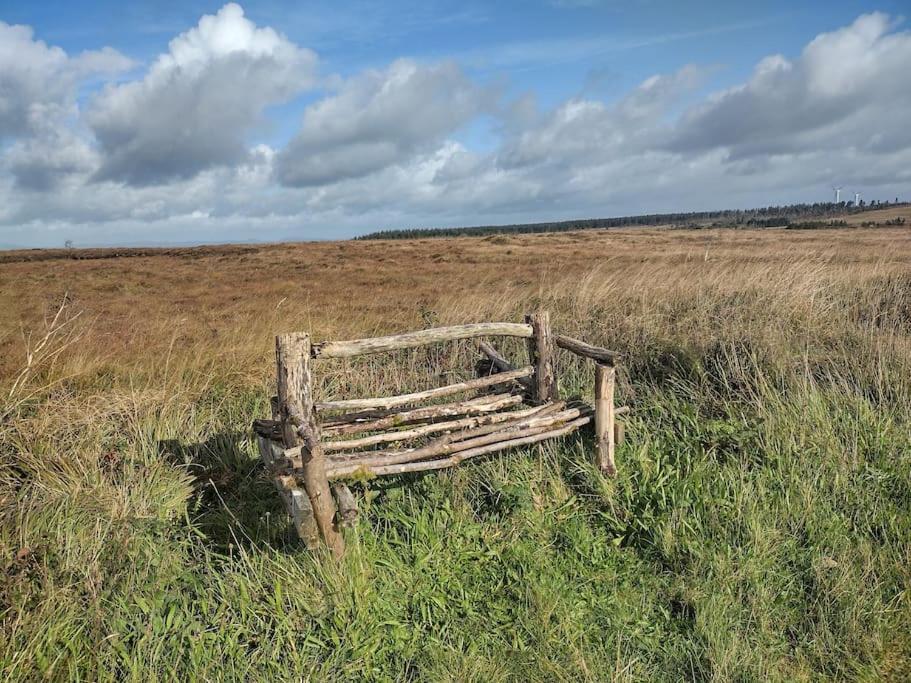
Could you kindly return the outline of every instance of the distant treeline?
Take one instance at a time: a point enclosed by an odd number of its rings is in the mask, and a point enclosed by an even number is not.
[[[900,205],[899,202],[861,202],[855,207],[852,202],[833,202],[771,206],[745,210],[730,210],[652,214],[608,218],[586,219],[522,224],[443,228],[388,229],[355,238],[360,240],[381,239],[408,239],[434,237],[479,236],[498,234],[508,234],[554,232],[645,226],[668,225],[683,227],[785,227],[793,223],[815,218],[821,218],[854,213]]]

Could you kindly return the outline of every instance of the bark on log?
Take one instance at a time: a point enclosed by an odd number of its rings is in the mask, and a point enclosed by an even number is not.
[[[253,421],[252,428],[254,433],[267,439],[280,440],[284,437],[280,421],[272,420],[257,419]]]
[[[274,420],[280,420],[280,410],[279,399],[277,395],[270,396],[270,406],[272,418]]]
[[[311,351],[313,358],[341,358],[415,347],[439,342],[486,336],[503,336],[526,337],[532,336],[531,326],[517,323],[505,323],[489,322],[428,329],[396,335],[345,341],[331,341],[313,345]]]
[[[336,483],[332,487],[337,506],[337,525],[341,528],[350,528],[354,526],[358,515],[358,509],[356,500],[347,485],[343,483]]]
[[[597,441],[598,459],[598,465],[602,473],[611,477],[616,476],[616,468],[614,460],[615,439],[614,426],[614,404],[615,368],[599,363],[596,365],[595,386],[595,432]]]
[[[523,403],[522,395],[499,395],[494,401],[484,396],[484,401],[477,399],[461,402],[424,407],[393,414],[383,418],[366,422],[361,422],[328,426],[322,429],[323,434],[341,435],[369,431],[378,431],[392,427],[417,423],[442,418],[477,415],[493,412]]]
[[[322,428],[322,433],[333,435],[346,433],[341,431],[340,427],[350,426],[349,419],[355,415],[372,417],[379,416],[384,418],[398,416],[399,418],[392,426],[400,426],[433,419],[440,416],[449,417],[461,415],[465,412],[485,412],[521,403],[521,396],[503,393],[456,403],[429,407],[434,409],[434,415],[427,417],[427,408],[398,413],[390,411],[372,411],[344,416],[346,419],[340,423],[332,423]],[[254,431],[261,435],[274,440],[281,440],[281,423],[269,420],[255,420]],[[437,423],[431,422],[420,427],[430,433],[445,431],[447,423]],[[322,441],[324,451],[339,450],[334,444],[349,443],[342,441]],[[627,406],[620,406],[614,410],[615,418],[627,414],[631,409]],[[392,432],[375,436],[383,437],[383,441],[394,441],[399,439],[389,438],[401,432]],[[347,433],[372,430],[357,428]],[[620,443],[621,439],[615,437],[615,443]],[[517,414],[522,411],[516,411],[510,414]],[[363,437],[369,440],[376,437]],[[367,421],[361,425],[367,426]]]
[[[317,411],[322,412],[334,410],[363,410],[392,408],[432,399],[470,391],[504,383],[508,381],[530,376],[536,371],[531,365],[526,367],[505,373],[501,373],[413,393],[389,397],[378,397],[362,399],[350,399],[317,403],[315,407]]]
[[[318,430],[313,413],[310,368],[310,342],[308,334],[297,334],[279,335],[276,339],[276,357],[279,405],[285,448],[302,447],[302,480],[314,512],[321,536],[337,559],[344,553],[344,541],[333,525],[334,506],[326,474],[326,462],[319,443]]]
[[[612,366],[615,365],[616,361],[620,354],[600,347],[594,346],[579,340],[563,335],[555,334],[554,341],[557,346],[580,356],[591,359],[597,362]]]
[[[538,406],[516,411],[497,413],[423,425],[404,430],[384,433],[353,439],[322,442],[324,452],[328,453],[340,451],[354,451],[383,443],[390,443],[410,440],[431,434],[446,432],[485,425],[505,422],[513,419],[530,416],[541,411],[547,406]],[[299,455],[299,451],[293,452],[292,448],[285,456],[292,457]]]
[[[424,446],[418,448],[403,450],[345,453],[341,453],[329,460],[328,472],[335,472],[339,470],[354,471],[363,466],[382,466],[427,459],[508,438],[507,434],[537,429],[547,429],[558,423],[564,422],[579,417],[583,414],[591,414],[591,409],[586,407],[560,411],[564,406],[561,402],[543,407],[540,413],[505,424],[486,425],[469,430],[445,435]]]
[[[544,403],[558,399],[557,381],[554,366],[554,350],[553,339],[551,331],[549,311],[539,311],[526,316],[526,321],[533,329],[533,337],[529,339],[529,354],[531,361],[535,366],[533,393],[533,400],[537,403]]]
[[[411,472],[443,469],[457,465],[466,460],[483,455],[566,435],[591,421],[593,417],[585,416],[554,429],[531,435],[499,442],[462,451],[445,458],[374,467],[362,467],[352,473],[356,476],[382,476],[399,474]],[[338,474],[334,473],[330,476],[340,478],[351,474]]]
[[[351,423],[372,421],[396,415],[403,411],[396,409],[356,411],[354,412],[324,416],[320,423],[322,431],[326,433],[337,427]],[[494,392],[496,393],[485,394],[472,398],[444,404],[438,404],[429,407],[448,407],[456,405],[470,405],[486,403],[501,400],[515,394],[512,392]]]
[[[479,350],[486,355],[495,368],[501,372],[508,372],[516,369],[513,365],[503,356],[487,341],[481,340],[478,344]],[[516,380],[526,389],[532,391],[534,383],[531,378],[520,378]]]

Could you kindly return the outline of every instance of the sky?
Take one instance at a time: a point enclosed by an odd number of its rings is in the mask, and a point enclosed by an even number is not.
[[[74,246],[184,244],[345,238],[381,229],[501,224],[677,211],[706,210],[832,200],[835,185],[873,200],[911,199],[911,37],[907,2],[728,2],[641,0],[594,0],[318,2],[159,0],[0,2],[0,248]]]

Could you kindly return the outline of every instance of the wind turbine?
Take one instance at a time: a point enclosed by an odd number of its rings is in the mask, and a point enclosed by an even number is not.
[[[840,203],[840,193],[843,188],[839,186],[840,187],[836,187],[832,186],[834,187],[832,188],[835,193],[835,200],[834,198],[835,203]]]

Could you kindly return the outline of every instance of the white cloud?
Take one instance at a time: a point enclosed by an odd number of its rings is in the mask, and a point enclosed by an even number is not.
[[[81,80],[91,76],[116,73],[129,68],[132,64],[129,59],[109,48],[88,52],[72,57],[58,47],[49,46],[39,40],[35,40],[31,27],[0,23],[0,140],[31,134],[39,129],[55,123],[72,112],[75,105],[75,88]]]
[[[885,14],[874,13],[859,17],[853,24],[837,31],[816,36],[793,63],[779,54],[762,60],[747,83],[717,95],[688,114],[679,125],[670,148],[683,153],[694,153],[708,149],[726,148],[734,160],[756,156],[799,153],[840,146],[903,148],[911,143],[911,132],[905,122],[911,101],[911,33],[888,33],[891,23]]]
[[[819,35],[796,55],[771,55],[759,61],[745,83],[705,97],[700,93],[706,70],[693,66],[651,77],[613,102],[581,94],[542,112],[532,91],[504,105],[500,92],[477,83],[454,63],[423,64],[405,59],[332,81],[336,86],[305,108],[299,128],[287,144],[252,145],[249,136],[273,106],[315,85],[316,56],[269,28],[254,26],[237,5],[228,5],[178,37],[136,80],[114,83],[92,98],[88,114],[79,111],[75,94],[85,79],[130,66],[127,59],[110,49],[73,56],[35,40],[29,28],[0,25],[0,243],[77,241],[143,242],[345,236],[364,230],[401,226],[478,224],[753,205],[816,199],[835,181],[878,198],[892,197],[911,181],[911,69],[911,35],[880,14],[865,15],[841,30]],[[484,146],[472,141],[483,128]]]
[[[369,70],[345,82],[336,94],[308,107],[304,114],[300,131],[279,156],[277,169],[279,181],[288,186],[314,186],[362,176],[405,161],[439,144],[444,137],[494,104],[494,93],[474,84],[452,63],[424,66],[409,60],[398,60],[384,70]]]
[[[204,16],[196,27],[170,41],[169,52],[159,57],[142,80],[108,87],[95,101],[87,117],[105,157],[95,179],[120,181],[137,187],[189,178],[206,169],[240,163],[248,156],[245,135],[260,119],[265,107],[286,101],[313,84],[317,59],[314,52],[297,46],[271,28],[257,28],[236,4],[227,4],[215,15]]]
[[[680,96],[700,84],[702,71],[690,65],[669,76],[656,75],[647,79],[630,93],[612,105],[589,99],[572,99],[562,104],[536,124],[529,125],[516,136],[504,144],[499,154],[498,162],[504,169],[538,164],[565,165],[576,167],[608,161],[620,155],[634,154],[653,147],[669,134],[665,117],[668,110]]]

